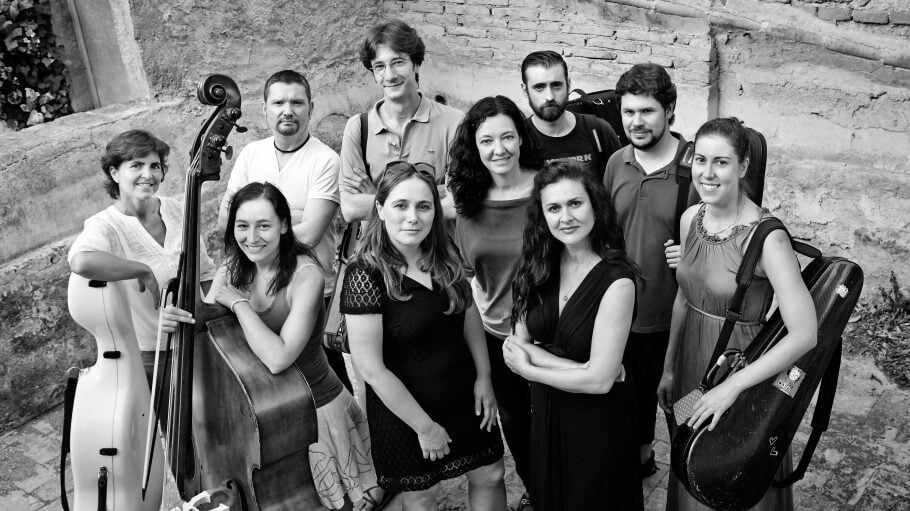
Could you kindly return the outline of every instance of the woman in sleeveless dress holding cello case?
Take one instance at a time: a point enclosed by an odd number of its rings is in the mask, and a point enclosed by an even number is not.
[[[698,387],[707,369],[723,323],[725,312],[737,287],[735,278],[755,226],[770,213],[749,199],[743,187],[749,151],[747,134],[740,121],[734,118],[708,120],[696,133],[691,178],[702,202],[691,207],[681,217],[682,258],[677,269],[679,288],[673,310],[670,337],[662,378],[658,388],[658,401],[667,414],[673,414],[673,403]],[[773,348],[743,369],[734,373],[699,399],[687,423],[694,429],[709,420],[711,430],[742,391],[779,373],[815,346],[817,329],[813,301],[801,277],[799,264],[785,231],[777,230],[769,234],[764,243],[754,277],[742,303],[742,320],[736,323],[727,348],[744,349],[761,329],[774,295],[788,332]],[[710,509],[688,494],[671,470],[668,486],[667,511],[706,511]],[[792,486],[771,489],[752,511],[785,511],[793,509]],[[781,471],[789,472],[791,461],[788,452]]]
[[[217,301],[235,314],[251,350],[273,375],[295,366],[301,371],[310,387],[315,401],[319,440],[309,446],[309,462],[316,490],[322,504],[329,509],[349,509],[352,504],[355,511],[370,511],[381,507],[384,492],[377,484],[370,454],[370,438],[364,414],[329,365],[322,346],[325,311],[322,294],[324,273],[311,248],[297,241],[291,229],[291,213],[286,199],[273,184],[253,182],[238,190],[231,201],[224,241],[226,264],[217,272],[208,301]]]

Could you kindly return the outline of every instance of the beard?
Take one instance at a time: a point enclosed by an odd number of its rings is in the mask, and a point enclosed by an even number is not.
[[[279,120],[276,127],[276,131],[280,134],[284,136],[291,136],[296,134],[299,130],[299,124],[297,121],[286,119],[282,120]],[[285,124],[285,121],[290,121],[290,124]]]
[[[537,117],[546,122],[552,122],[560,118],[566,110],[566,106],[568,102],[567,98],[561,102],[557,100],[549,101],[541,105],[531,104],[532,110]]]
[[[660,131],[656,133],[654,130],[650,130],[651,138],[644,142],[639,142],[634,139],[630,132],[629,140],[630,144],[635,148],[639,150],[646,151],[654,147],[662,138],[666,132],[667,128],[665,128]]]

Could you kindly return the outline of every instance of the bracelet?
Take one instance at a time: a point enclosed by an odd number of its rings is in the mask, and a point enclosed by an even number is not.
[[[232,313],[235,313],[234,309],[235,305],[241,302],[245,302],[250,303],[249,299],[245,298],[238,298],[231,303],[230,307],[229,307]]]

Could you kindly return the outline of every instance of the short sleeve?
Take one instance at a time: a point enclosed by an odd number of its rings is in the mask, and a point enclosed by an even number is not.
[[[464,273],[468,279],[473,279],[475,275],[475,271],[473,261],[466,252],[465,247],[466,240],[465,225],[467,221],[463,216],[458,215],[455,220],[455,225],[453,231],[453,235],[449,238],[460,257]]]
[[[325,156],[320,164],[318,168],[313,169],[310,175],[312,180],[310,186],[308,194],[308,199],[324,199],[338,204],[340,202],[339,193],[339,156],[326,146]]]
[[[385,292],[381,280],[377,275],[373,275],[365,269],[357,265],[351,265],[346,268],[340,299],[340,313],[345,314],[381,314]]]
[[[229,208],[233,195],[241,188],[250,182],[247,169],[250,165],[250,160],[253,149],[251,145],[247,145],[241,152],[236,161],[232,169],[221,203],[221,208],[226,212]]]
[[[339,164],[339,174],[341,177],[354,175],[353,169],[359,169],[365,172],[364,156],[361,153],[360,114],[350,117],[344,128]]]
[[[85,220],[84,225],[84,229],[76,239],[68,252],[68,261],[71,262],[73,257],[80,252],[104,252],[113,254],[121,257],[123,252],[115,232],[106,223],[99,220],[96,215]]]

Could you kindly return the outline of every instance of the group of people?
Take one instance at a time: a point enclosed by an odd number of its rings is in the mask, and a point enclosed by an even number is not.
[[[414,28],[396,20],[370,29],[359,55],[383,93],[367,114],[352,117],[345,127],[340,157],[307,130],[314,103],[307,80],[294,70],[277,72],[264,84],[264,114],[273,135],[244,147],[232,171],[217,222],[224,235],[225,264],[217,270],[202,250],[202,291],[236,315],[252,351],[273,374],[295,366],[306,376],[316,402],[320,440],[309,448],[314,475],[330,465],[334,483],[317,487],[322,505],[331,509],[377,510],[399,493],[404,510],[435,509],[441,480],[467,475],[471,510],[506,510],[503,455],[505,439],[527,492],[516,505],[519,510],[643,509],[641,480],[657,472],[652,446],[658,404],[672,417],[674,401],[698,386],[735,287],[734,277],[755,225],[770,213],[748,199],[743,186],[749,155],[745,129],[737,119],[712,119],[695,136],[690,207],[676,219],[677,169],[685,140],[672,130],[677,91],[665,69],[653,64],[634,65],[615,84],[629,145],[622,147],[608,122],[565,110],[571,87],[566,63],[557,52],[533,52],[522,62],[522,89],[534,114],[527,119],[513,101],[503,96],[481,98],[465,114],[419,93],[419,73],[426,49]],[[155,194],[167,170],[168,145],[145,131],[130,131],[114,137],[102,158],[105,185],[115,204],[90,218],[68,254],[72,272],[97,280],[138,280],[128,296],[143,360],[154,360],[158,291],[174,275],[180,250],[182,209],[178,202]],[[714,426],[743,390],[778,373],[814,345],[816,326],[812,303],[787,236],[776,230],[767,240],[730,347],[744,347],[760,327],[774,295],[789,333],[774,349],[703,396],[688,423]],[[340,296],[355,374],[349,376],[342,356],[321,346],[327,307],[336,291]],[[353,260],[342,275],[335,275],[335,217],[339,208],[346,222],[365,222]],[[667,510],[705,509],[670,475]],[[771,489],[757,509],[793,509],[789,489]],[[160,313],[165,332],[194,318],[169,305]],[[365,393],[353,398],[351,380],[365,382]]]

